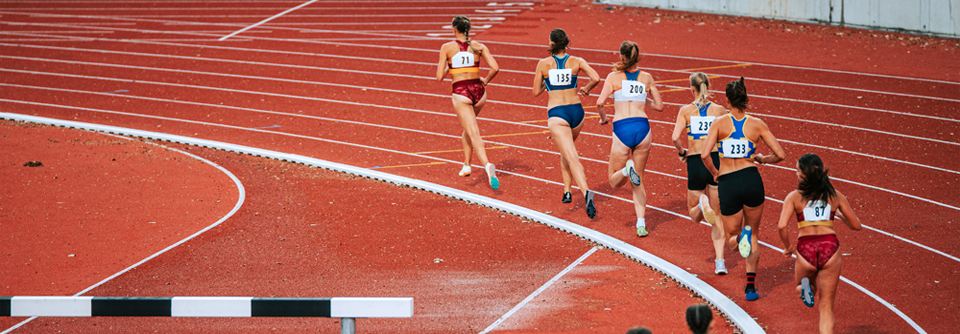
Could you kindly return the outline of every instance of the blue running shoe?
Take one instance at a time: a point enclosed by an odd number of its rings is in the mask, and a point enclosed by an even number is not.
[[[747,258],[751,254],[752,248],[752,228],[749,226],[744,226],[738,239],[739,252],[743,258]]]
[[[759,294],[757,293],[756,288],[753,288],[749,287],[745,289],[745,296],[747,301],[754,301],[758,299],[759,298]]]
[[[808,307],[814,307],[814,295],[810,283],[809,278],[805,277],[801,281],[801,298],[804,304]]]

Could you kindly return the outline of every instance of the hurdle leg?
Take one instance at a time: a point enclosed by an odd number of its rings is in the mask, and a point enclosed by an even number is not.
[[[341,318],[341,334],[354,334],[356,333],[356,329],[355,320],[354,318]]]

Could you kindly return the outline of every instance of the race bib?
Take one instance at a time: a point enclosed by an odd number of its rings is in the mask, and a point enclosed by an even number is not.
[[[640,96],[646,93],[644,88],[646,88],[644,84],[638,81],[626,80],[622,80],[622,86],[623,96],[628,97],[635,97]]]
[[[827,202],[823,201],[809,201],[807,205],[803,210],[804,220],[812,222],[815,221],[825,221],[829,220],[829,215],[831,211],[831,206]]]
[[[572,69],[550,69],[548,72],[548,76],[550,84],[554,86],[561,86],[570,85],[572,82]]]
[[[690,129],[690,133],[695,134],[707,134],[715,118],[716,117],[710,116],[703,117],[697,116],[691,116],[690,121],[691,125]]]
[[[721,142],[721,152],[724,158],[746,158],[750,150],[750,142],[746,140],[738,139],[726,139]]]
[[[458,68],[469,67],[474,66],[475,62],[475,55],[471,52],[457,52],[451,60],[451,68]]]

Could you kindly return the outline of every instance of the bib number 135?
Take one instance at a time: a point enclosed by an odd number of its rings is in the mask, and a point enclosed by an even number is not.
[[[568,85],[572,83],[572,69],[550,69],[548,72],[549,79],[551,85],[559,86]]]

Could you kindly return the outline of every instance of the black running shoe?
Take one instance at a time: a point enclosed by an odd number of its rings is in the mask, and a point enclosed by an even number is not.
[[[586,203],[586,212],[589,218],[591,218],[591,219],[595,217],[597,211],[594,204],[594,194],[593,192],[588,190],[585,197]]]
[[[563,196],[562,203],[571,203],[572,201],[572,194],[569,192],[564,192]]]

